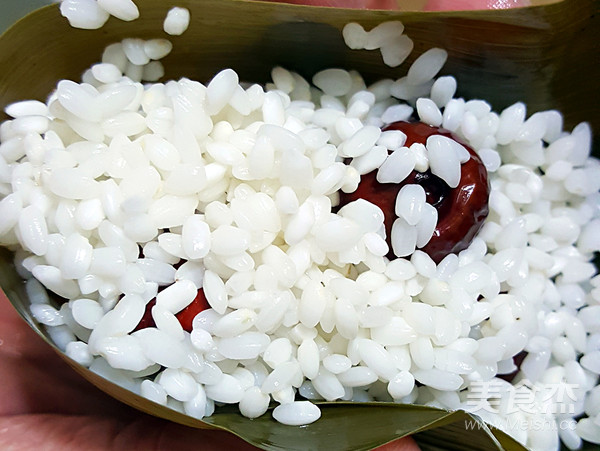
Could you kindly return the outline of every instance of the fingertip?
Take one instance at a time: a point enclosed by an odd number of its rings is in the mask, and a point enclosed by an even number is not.
[[[467,10],[506,9],[527,6],[531,5],[529,0],[429,0],[425,7],[425,11],[449,11],[454,10],[456,11]]]
[[[404,437],[393,441],[376,448],[377,451],[420,451],[420,448],[414,440],[413,438],[409,437]]]

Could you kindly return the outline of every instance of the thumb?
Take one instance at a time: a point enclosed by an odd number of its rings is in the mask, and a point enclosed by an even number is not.
[[[355,9],[369,9],[392,10],[397,9],[398,5],[397,0],[266,0],[268,1],[293,4],[302,5],[320,6],[344,8]]]
[[[503,9],[527,6],[530,4],[530,0],[429,0],[424,10],[431,11],[467,10]]]
[[[376,448],[377,451],[420,451],[419,447],[414,440],[410,437],[404,437],[393,441]]]

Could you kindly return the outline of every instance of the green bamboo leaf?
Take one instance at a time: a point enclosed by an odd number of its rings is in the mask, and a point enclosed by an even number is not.
[[[308,75],[327,67],[338,66],[359,70],[368,81],[404,75],[407,68],[393,69],[383,66],[379,52],[353,51],[345,47],[340,32],[346,23],[356,20],[368,29],[385,20],[400,20],[405,24],[406,32],[416,42],[412,59],[431,46],[443,47],[449,51],[449,60],[443,72],[457,76],[460,95],[469,98],[486,98],[497,110],[517,101],[527,102],[529,112],[552,108],[560,109],[564,114],[567,127],[587,119],[595,130],[600,128],[600,118],[597,109],[600,91],[588,87],[600,78],[600,65],[587,63],[581,71],[581,62],[587,62],[596,51],[594,46],[600,39],[599,0],[565,0],[543,6],[500,11],[434,12],[371,11],[313,7],[254,1],[230,0],[146,0],[140,3],[141,19],[130,23],[111,18],[101,30],[80,30],[72,28],[58,13],[58,4],[43,8],[22,19],[0,38],[0,67],[11,69],[0,72],[0,106],[24,98],[45,99],[60,78],[77,79],[86,68],[96,61],[106,45],[127,37],[151,38],[163,35],[162,22],[170,6],[186,6],[191,10],[193,21],[183,36],[169,37],[175,44],[174,51],[165,59],[166,79],[185,76],[206,82],[223,67],[234,67],[242,79],[259,82],[268,79],[272,66],[279,64]],[[545,3],[551,0],[537,0],[534,4]],[[38,68],[44,68],[42,78]]]
[[[251,421],[246,421],[234,408],[205,419],[207,423],[226,427],[249,442],[268,450],[328,449],[333,451],[354,450],[366,450],[384,444],[391,440],[455,421],[455,417],[460,414],[424,407],[383,403],[367,403],[363,404],[347,403],[320,403],[322,416],[317,422],[301,427],[291,427],[280,424],[267,415]]]

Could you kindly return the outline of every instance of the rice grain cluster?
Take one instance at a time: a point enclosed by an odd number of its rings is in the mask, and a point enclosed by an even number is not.
[[[317,400],[392,401],[472,411],[533,449],[557,450],[560,438],[569,449],[580,448],[583,439],[600,444],[600,279],[591,260],[600,247],[600,164],[591,156],[591,131],[587,122],[563,131],[561,113],[551,110],[527,116],[525,104],[517,103],[496,114],[487,102],[455,97],[457,85],[453,76],[438,76],[448,56],[443,49],[430,49],[417,58],[404,77],[367,86],[358,72],[332,68],[315,74],[311,82],[281,67],[274,68],[268,85],[241,83],[233,69],[222,70],[207,85],[188,79],[153,84],[165,73],[159,60],[171,51],[170,41],[129,39],[107,47],[102,60],[83,75],[83,83],[62,79],[46,103],[26,100],[6,107],[10,119],[0,126],[0,243],[16,252],[16,266],[26,280],[33,315],[68,356],[104,377],[151,400],[198,418],[211,415],[219,404],[236,404],[247,418],[261,417],[274,402],[273,417],[286,425],[308,424],[320,418]],[[407,185],[397,197],[396,212],[402,222],[393,230],[392,245],[399,258],[389,260],[381,209],[367,201],[355,201],[336,212],[340,192],[355,192],[363,175],[377,169],[379,182],[401,182],[410,172],[431,170],[453,188],[469,155],[461,144],[449,144],[440,134],[425,145],[404,146],[407,136],[398,131],[380,131],[385,124],[414,119],[449,130],[478,152],[491,178],[490,212],[481,231],[467,249],[436,264],[422,249],[433,233],[438,216],[419,185]],[[386,63],[398,67],[414,47],[399,22],[389,22],[367,32],[358,24],[349,24],[342,33],[351,49],[380,49]],[[534,400],[528,408],[509,411],[489,394],[471,402],[483,384],[493,384],[506,394],[523,381],[572,389],[573,399],[541,394],[522,384]],[[190,333],[175,316],[193,302],[201,288],[210,307],[194,317]],[[135,17],[133,4],[105,0],[97,4],[124,21]],[[556,427],[539,432],[513,426],[541,420]],[[151,302],[152,327],[137,328]],[[48,291],[65,299],[59,307],[51,300]],[[498,377],[519,371],[512,384]],[[525,356],[518,369],[513,357]],[[63,1],[63,13],[73,1]]]

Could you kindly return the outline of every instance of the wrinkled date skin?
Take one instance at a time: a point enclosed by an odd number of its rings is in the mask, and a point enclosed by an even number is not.
[[[380,183],[376,180],[377,170],[362,176],[358,189],[352,193],[340,193],[340,207],[360,198],[367,200],[381,208],[385,217],[385,226],[388,244],[391,250],[391,229],[395,218],[395,205],[397,194],[405,184],[419,184],[424,188],[428,202],[438,210],[438,222],[432,238],[423,249],[437,264],[450,253],[457,253],[467,248],[481,227],[489,212],[488,203],[490,189],[487,171],[479,156],[469,147],[445,130],[422,123],[397,122],[387,126],[384,130],[399,130],[406,134],[407,138],[405,146],[409,146],[415,143],[425,144],[428,137],[437,134],[447,136],[459,142],[469,151],[471,158],[461,166],[461,178],[457,188],[452,189],[442,180],[428,171],[421,173],[414,170],[402,183]],[[396,258],[390,250],[389,258]]]

